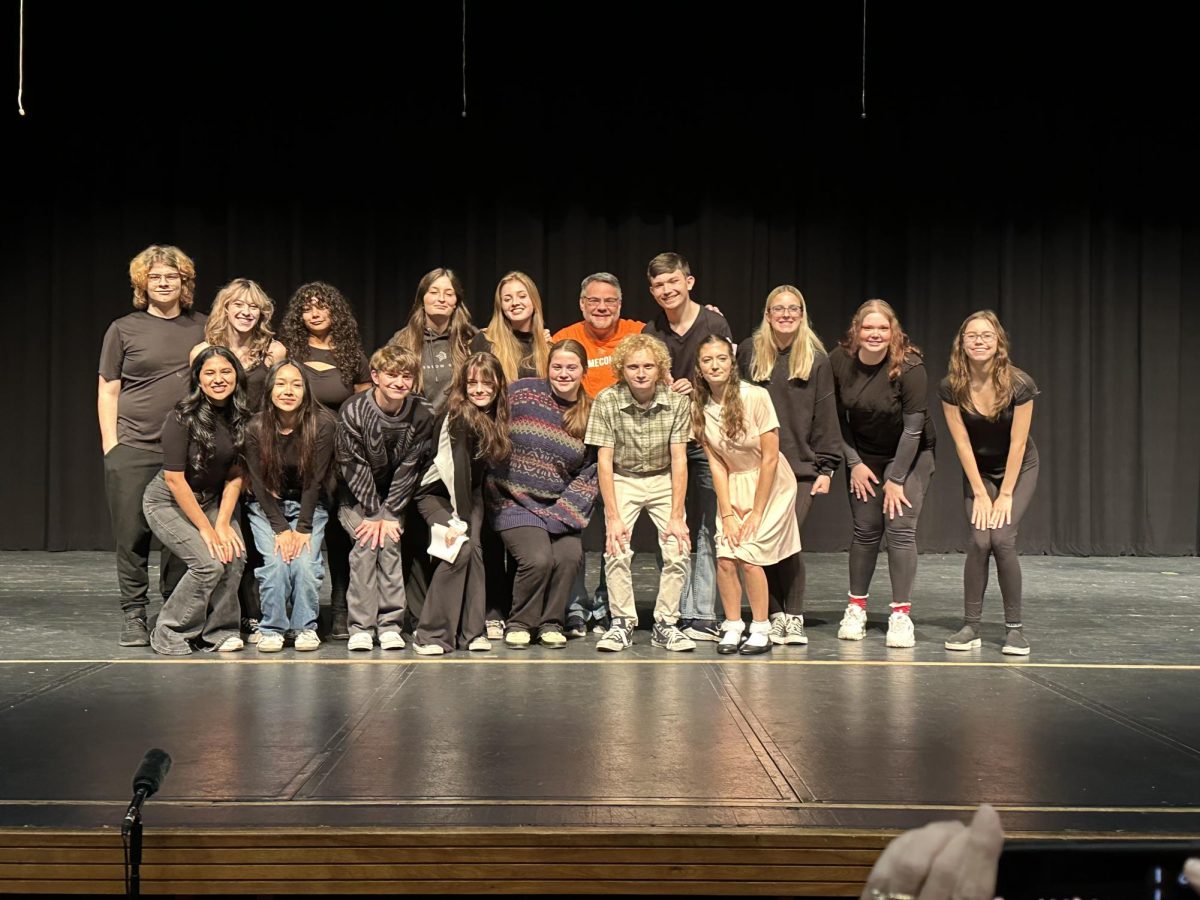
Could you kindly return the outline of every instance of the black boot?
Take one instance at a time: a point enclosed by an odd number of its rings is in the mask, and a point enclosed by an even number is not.
[[[346,598],[344,595],[340,596],[335,595],[331,599],[331,625],[329,637],[333,640],[344,641],[349,639]]]
[[[119,642],[120,646],[130,647],[149,646],[149,633],[145,608],[134,608],[126,611],[123,625]]]

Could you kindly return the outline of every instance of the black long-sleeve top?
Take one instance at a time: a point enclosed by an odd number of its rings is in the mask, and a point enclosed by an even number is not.
[[[277,495],[266,485],[261,453],[262,429],[267,419],[261,413],[253,417],[246,430],[246,459],[254,495],[277,535],[289,531],[289,525],[279,504],[282,499],[300,502],[296,531],[302,534],[311,534],[313,512],[328,478],[332,462],[336,424],[332,415],[325,413],[318,417],[318,429],[314,446],[313,471],[307,481],[302,478],[300,467],[300,436],[295,432],[275,435],[275,452],[281,456],[281,471],[282,481]]]
[[[815,354],[808,380],[788,378],[791,347],[779,351],[773,368],[768,379],[755,381],[751,376],[754,353],[752,339],[738,345],[737,362],[742,380],[766,387],[780,422],[780,452],[791,467],[797,479],[811,481],[821,474],[831,475],[842,462],[841,440],[833,376],[828,357],[822,353]]]

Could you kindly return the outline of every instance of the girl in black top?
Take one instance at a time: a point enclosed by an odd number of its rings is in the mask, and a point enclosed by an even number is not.
[[[335,415],[348,398],[371,387],[369,362],[362,349],[357,322],[346,299],[338,289],[324,282],[312,282],[300,286],[293,294],[280,326],[280,334],[289,358],[304,365],[311,395],[323,406]],[[332,621],[330,636],[337,640],[348,640],[346,593],[349,583],[349,555],[352,543],[335,515],[331,514],[325,535],[330,572]]]
[[[890,305],[876,298],[860,305],[840,346],[830,354],[847,468],[854,532],[849,555],[849,602],[837,635],[844,640],[861,640],[865,637],[867,600],[881,540],[886,530],[892,597],[886,642],[887,647],[913,647],[915,640],[911,617],[911,594],[917,567],[916,529],[923,501],[934,470],[935,434],[927,407],[927,376],[919,349],[910,342]]]
[[[965,626],[944,643],[948,650],[967,650],[981,647],[980,630],[983,599],[988,577],[989,556],[994,556],[1003,600],[1007,633],[1002,653],[1026,656],[1031,650],[1022,628],[1022,576],[1015,544],[1020,523],[1036,488],[1039,465],[1037,450],[1029,434],[1037,388],[1032,379],[1010,363],[1008,338],[996,315],[988,309],[970,315],[959,328],[952,345],[948,376],[940,383],[939,396],[964,474],[965,511],[972,528],[964,566]]]
[[[429,525],[446,526],[445,544],[450,547],[461,534],[467,537],[453,562],[440,561],[434,571],[414,635],[414,651],[421,655],[439,655],[457,649],[488,651],[492,645],[485,634],[486,576],[482,548],[485,509],[481,492],[486,468],[506,460],[511,453],[507,383],[501,362],[489,353],[476,353],[469,357],[451,385],[447,406],[434,426],[437,437],[435,455],[418,492],[417,507]]]
[[[147,521],[164,546],[187,564],[188,570],[164,604],[150,638],[151,648],[165,655],[189,655],[197,643],[222,652],[241,650],[243,643],[238,634],[237,586],[242,572],[245,549],[239,526],[233,521],[243,481],[241,462],[245,423],[249,417],[240,363],[232,352],[222,347],[211,347],[198,354],[191,368],[191,391],[166,417],[163,428],[163,470],[145,489],[143,508]]]
[[[319,592],[324,573],[320,552],[328,517],[328,507],[320,502],[323,492],[328,499],[336,419],[312,397],[304,367],[285,359],[273,366],[267,377],[268,391],[261,411],[250,422],[246,431],[246,457],[254,495],[245,507],[254,541],[264,561],[257,570],[263,614],[259,652],[281,651],[286,631],[294,631],[296,650],[316,650],[321,645],[316,630],[319,611]]]
[[[815,495],[829,492],[831,477],[841,461],[841,443],[832,373],[824,347],[811,327],[804,298],[797,287],[782,285],[772,290],[767,297],[762,322],[749,341],[742,342],[737,349],[737,365],[745,380],[767,388],[780,422],[779,451],[797,478],[796,519],[801,531]],[[803,621],[806,569],[801,553],[764,568],[768,579],[772,644],[807,644]]]

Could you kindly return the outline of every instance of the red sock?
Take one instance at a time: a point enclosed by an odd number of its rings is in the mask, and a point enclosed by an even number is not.
[[[902,614],[909,615],[911,611],[911,603],[893,603],[891,606],[893,612]]]
[[[865,611],[867,608],[867,603],[868,599],[866,596],[862,597],[858,597],[851,595],[849,597],[849,604],[859,607]]]

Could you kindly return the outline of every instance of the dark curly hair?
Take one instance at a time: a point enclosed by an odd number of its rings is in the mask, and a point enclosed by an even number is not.
[[[175,413],[187,430],[190,444],[193,448],[189,463],[192,472],[202,471],[215,450],[215,433],[217,418],[224,417],[233,440],[235,459],[241,460],[244,448],[245,427],[251,417],[252,412],[249,406],[244,369],[234,353],[225,347],[209,346],[199,353],[191,365],[189,393],[176,404]],[[236,374],[236,384],[232,397],[224,407],[215,407],[200,386],[199,375],[205,363],[214,356],[220,356],[232,365]]]
[[[304,310],[314,304],[321,304],[329,311],[332,322],[330,337],[331,351],[341,379],[347,389],[353,390],[355,377],[363,351],[357,321],[346,299],[338,289],[324,282],[312,282],[301,285],[293,294],[280,324],[278,337],[287,350],[289,358],[302,363],[310,358],[309,333],[303,321]]]

